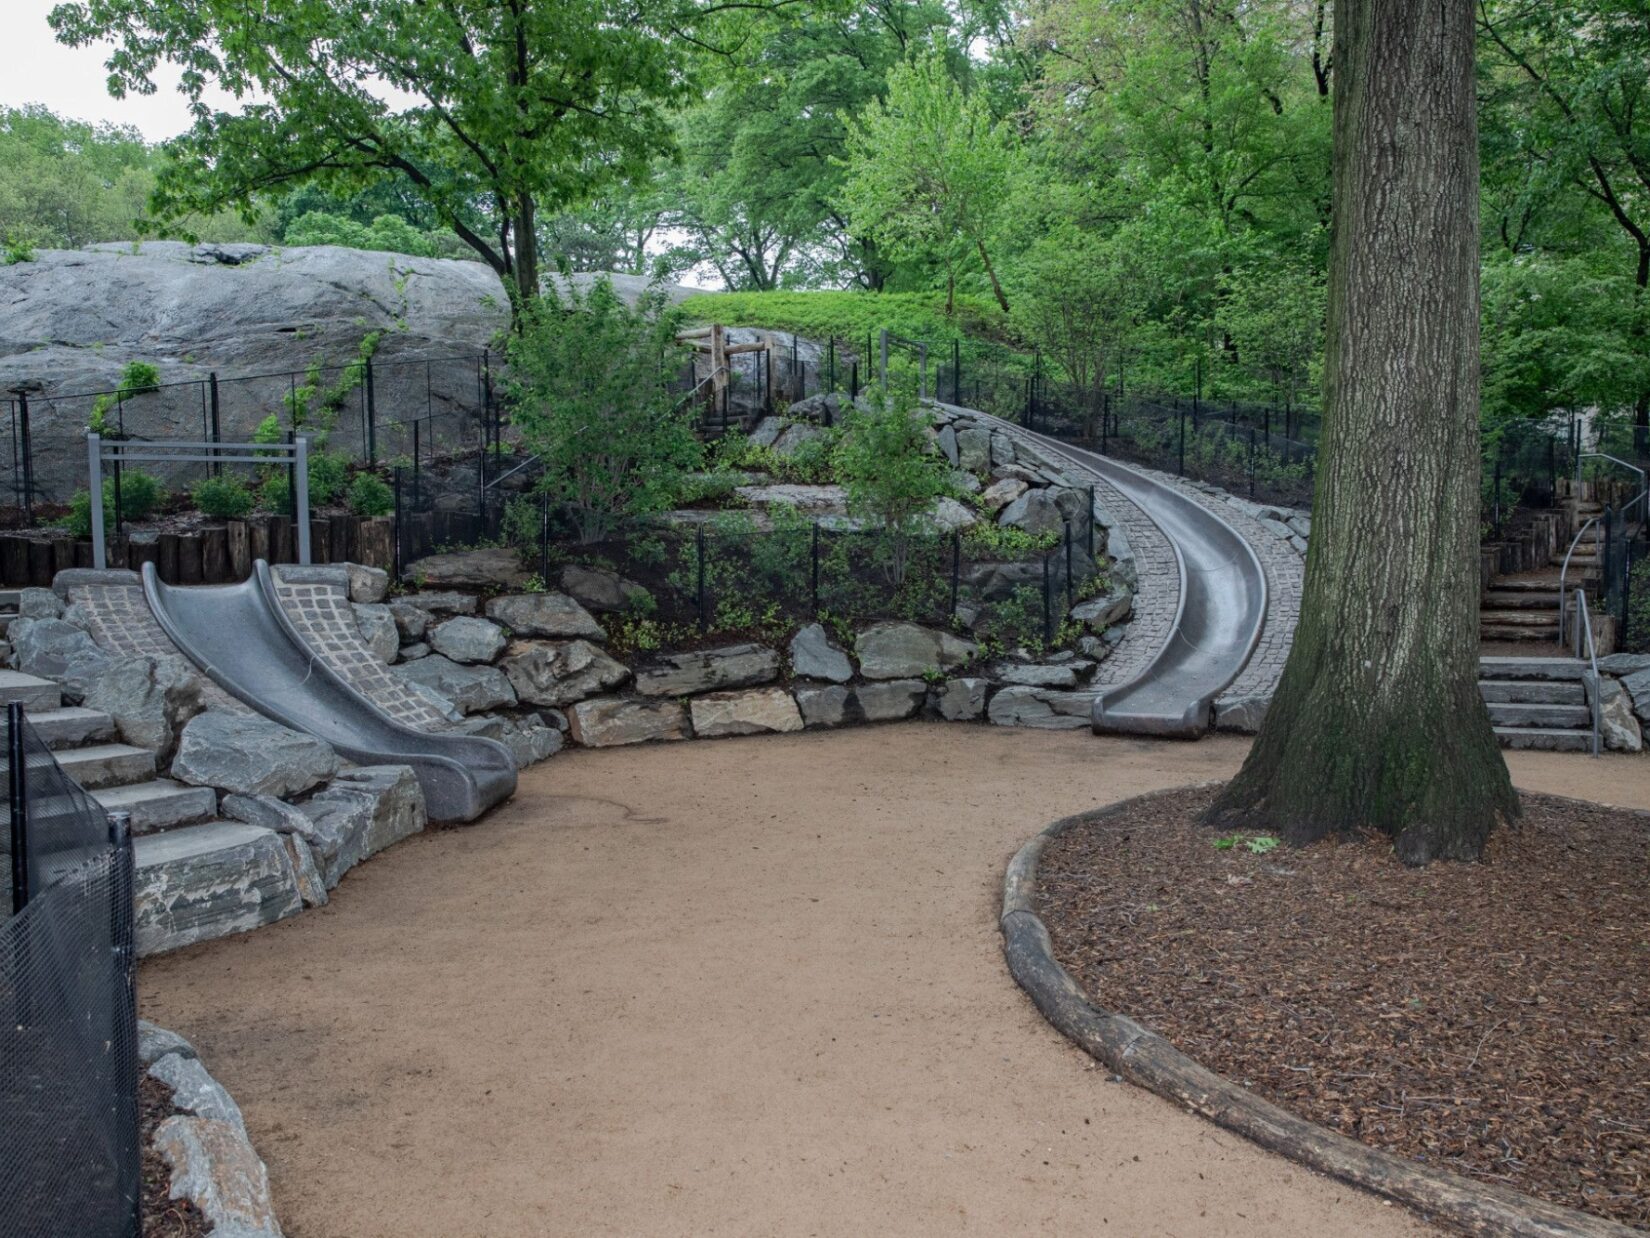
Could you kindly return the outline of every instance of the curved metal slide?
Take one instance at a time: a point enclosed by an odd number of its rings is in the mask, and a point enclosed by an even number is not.
[[[1211,727],[1213,701],[1239,675],[1255,648],[1265,622],[1268,601],[1266,577],[1255,551],[1225,520],[1169,485],[1095,453],[1016,427],[1018,433],[1034,439],[1043,449],[1104,478],[1160,528],[1175,551],[1180,578],[1180,601],[1167,641],[1150,664],[1131,681],[1105,689],[1093,704],[1094,733],[1132,733],[1197,739]]]
[[[282,612],[267,563],[259,559],[249,580],[229,586],[175,587],[160,582],[151,563],[143,568],[143,587],[150,609],[171,640],[215,682],[254,710],[282,724],[324,740],[348,760],[361,764],[404,764],[412,767],[424,791],[431,821],[470,821],[515,792],[516,766],[506,746],[485,738],[425,733],[395,722],[320,660],[303,641]]]

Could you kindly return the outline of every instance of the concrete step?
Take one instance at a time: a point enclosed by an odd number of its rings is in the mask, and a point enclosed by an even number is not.
[[[1591,710],[1584,704],[1513,703],[1491,703],[1488,708],[1492,724],[1498,728],[1512,727],[1529,728],[1585,728],[1591,731]]]
[[[214,816],[217,810],[217,794],[210,788],[187,786],[165,778],[150,781],[100,789],[92,792],[92,797],[108,812],[124,811],[131,815],[131,828],[135,834],[143,834],[204,821]]]
[[[1557,615],[1559,606],[1559,597],[1556,580],[1548,590],[1506,590],[1496,587],[1485,592],[1481,598],[1481,612],[1545,610]]]
[[[148,781],[155,775],[155,752],[119,743],[107,743],[57,752],[55,756],[62,769],[82,787],[88,790]]]
[[[1558,631],[1556,622],[1549,626],[1527,626],[1480,623],[1480,642],[1524,642],[1548,644],[1556,644]]]
[[[1545,627],[1557,628],[1558,623],[1558,612],[1556,605],[1551,609],[1481,609],[1480,616],[1481,624],[1492,624],[1500,626]]]
[[[15,614],[21,603],[21,590],[13,589],[0,589],[0,610],[8,611]]]
[[[1486,681],[1479,682],[1480,693],[1487,703],[1562,705],[1586,705],[1585,686],[1579,681]]]
[[[212,821],[139,837],[134,840],[136,945],[139,955],[148,955],[271,923],[302,910],[299,879],[283,837],[268,829],[234,822]]]
[[[1490,587],[1490,592],[1500,594],[1531,592],[1550,594],[1556,598],[1559,585],[1559,576],[1556,571],[1533,576],[1495,578]]]
[[[1495,732],[1501,747],[1512,749],[1550,751],[1561,752],[1591,752],[1591,730],[1549,729],[1512,727],[1508,728],[1496,727]]]
[[[63,707],[27,714],[28,721],[45,742],[54,750],[71,748],[92,741],[112,739],[115,734],[115,726],[112,718],[104,712],[80,707]]]
[[[27,713],[42,712],[62,708],[61,690],[54,682],[12,670],[0,670],[0,705],[8,705],[14,702],[22,703]]]
[[[1585,669],[1579,658],[1533,658],[1496,656],[1480,658],[1480,680],[1500,681],[1521,680],[1563,681],[1567,680],[1582,681]]]

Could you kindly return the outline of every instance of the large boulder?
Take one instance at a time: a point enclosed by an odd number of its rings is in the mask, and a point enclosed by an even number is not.
[[[22,617],[38,619],[43,618],[56,619],[62,617],[65,609],[64,601],[50,588],[31,588],[21,589],[17,604],[17,614]]]
[[[428,629],[427,642],[434,652],[461,664],[490,663],[505,649],[508,640],[499,625],[488,620],[469,616],[457,616]]]
[[[356,603],[352,608],[362,640],[377,659],[386,664],[394,663],[400,646],[400,635],[398,625],[390,607],[379,603],[366,604]]]
[[[424,828],[427,820],[425,797],[412,768],[403,765],[359,766],[344,771],[327,787],[299,807],[314,825],[313,845],[328,889],[335,887],[342,875],[357,863]]]
[[[228,1238],[283,1238],[271,1196],[267,1170],[253,1149],[243,1129],[230,1122],[206,1117],[175,1115],[164,1119],[155,1130],[152,1144],[171,1169],[171,1198],[189,1200],[199,1210],[208,1232]]]
[[[734,488],[736,496],[752,507],[785,506],[813,516],[841,516],[847,513],[847,493],[842,486],[831,484],[806,484],[776,483],[772,484],[745,485]]]
[[[532,575],[522,564],[520,554],[508,548],[483,548],[428,556],[408,564],[403,574],[406,579],[418,582],[421,589],[428,586],[438,589],[471,588],[516,588],[526,584]]]
[[[442,655],[433,653],[428,656],[395,666],[391,671],[408,683],[426,687],[465,715],[516,704],[516,696],[509,680],[502,671],[490,666],[461,665]]]
[[[791,420],[816,422],[829,426],[838,424],[846,414],[849,402],[838,392],[823,392],[792,403],[787,411]]]
[[[387,604],[389,612],[396,625],[398,633],[403,642],[414,643],[423,639],[432,620],[432,610],[398,598]]]
[[[226,1122],[244,1132],[244,1118],[237,1104],[224,1088],[212,1078],[191,1047],[188,1053],[181,1052],[165,1054],[149,1065],[146,1073],[170,1089],[174,1109],[200,1117]]]
[[[1029,490],[1007,505],[998,516],[998,522],[1001,526],[1018,528],[1032,535],[1063,532],[1066,520],[1053,494],[1048,488]]]
[[[1215,730],[1244,734],[1258,734],[1263,723],[1272,699],[1270,695],[1250,695],[1231,698],[1223,698],[1216,702],[1214,713],[1214,726]]]
[[[711,690],[753,686],[770,682],[778,677],[780,663],[777,651],[755,644],[742,644],[711,649],[663,655],[659,665],[636,671],[636,690],[646,696],[683,696]]]
[[[1625,674],[1620,681],[1621,685],[1627,692],[1631,699],[1634,711],[1642,723],[1650,724],[1650,667]]]
[[[855,691],[856,700],[864,719],[869,722],[886,721],[908,718],[918,712],[927,696],[927,684],[922,679],[901,679],[860,684]]]
[[[1642,729],[1634,713],[1631,697],[1618,681],[1604,677],[1600,682],[1600,734],[1605,746],[1612,751],[1639,752],[1643,749]]]
[[[1029,488],[1025,481],[1011,477],[1004,477],[986,488],[980,496],[980,502],[983,508],[995,515],[1023,496]]]
[[[673,700],[653,701],[637,701],[609,697],[580,701],[569,710],[570,731],[575,742],[591,747],[619,746],[651,741],[685,739],[688,735],[688,709],[683,702]]]
[[[853,665],[847,653],[833,642],[821,624],[813,623],[802,628],[793,639],[788,650],[792,671],[798,677],[844,683],[854,677]]]
[[[59,681],[71,702],[78,702],[87,684],[98,674],[109,658],[87,632],[59,618],[24,618],[13,619],[7,631],[7,639],[12,647],[12,665],[21,672],[41,678]]]
[[[917,676],[937,670],[948,670],[966,663],[978,654],[978,646],[949,633],[906,622],[885,622],[876,624],[860,633],[856,640],[855,652],[859,659],[861,672],[867,679],[892,680]]]
[[[798,683],[793,692],[805,727],[832,727],[841,725],[848,720],[850,706],[853,696],[852,689],[841,684]]]
[[[932,707],[938,716],[948,721],[970,721],[979,719],[985,713],[989,681],[982,678],[967,677],[948,680],[932,692]]]
[[[1103,631],[1127,618],[1132,611],[1134,598],[1132,590],[1120,584],[1114,586],[1103,596],[1079,602],[1070,612],[1073,619],[1096,631]]]
[[[693,698],[689,703],[694,734],[699,738],[772,732],[791,732],[803,729],[803,721],[796,702],[783,688],[768,687],[748,690],[713,693]]]
[[[486,606],[487,616],[507,628],[516,636],[532,637],[606,639],[605,630],[578,601],[564,593],[546,593],[508,595],[489,600]]]
[[[559,579],[562,589],[593,614],[622,612],[646,606],[652,599],[647,589],[615,572],[590,566],[572,565],[563,569]]]
[[[590,642],[576,640],[564,643],[533,641],[514,643],[500,665],[521,703],[542,706],[565,706],[619,687],[630,677],[630,670]]]
[[[969,426],[958,431],[956,436],[957,448],[957,465],[961,469],[974,474],[983,474],[989,471],[991,463],[991,447],[992,437],[989,430],[976,426]]]
[[[477,597],[473,594],[449,590],[431,590],[405,595],[398,599],[398,603],[422,610],[429,614],[445,614],[472,615],[478,612],[479,605]]]
[[[0,267],[0,389],[56,394],[114,390],[129,360],[156,363],[164,385],[220,374],[217,409],[224,438],[244,441],[271,410],[271,384],[236,381],[233,376],[301,372],[318,360],[337,367],[357,356],[364,335],[376,332],[375,387],[380,415],[412,405],[426,409],[425,358],[460,358],[434,362],[428,397],[436,425],[454,425],[457,413],[477,411],[475,359],[508,323],[508,300],[496,274],[484,264],[334,247],[281,247],[148,241],[101,245],[78,251],[40,249],[32,261]],[[43,492],[65,495],[84,483],[87,401],[39,399],[34,412],[34,464]],[[145,395],[127,406],[128,427],[153,438],[199,437],[202,389],[185,384]]]
[[[988,709],[988,717],[993,724],[1044,729],[1085,729],[1091,726],[1094,697],[1092,693],[1063,691],[1039,687],[1012,686],[1004,688],[992,697]]]
[[[1078,668],[1071,664],[1039,664],[999,663],[992,668],[992,676],[1003,684],[1025,686],[1069,689],[1076,686],[1078,679]]]
[[[267,794],[283,797],[297,796],[335,775],[341,764],[335,751],[322,741],[259,716],[210,711],[194,717],[183,728],[172,764],[172,777],[186,783],[240,794]]]
[[[124,743],[154,751],[161,767],[171,760],[179,730],[204,710],[207,684],[193,665],[176,656],[152,657],[110,657],[97,675],[87,678],[80,694],[84,706],[110,714]]]

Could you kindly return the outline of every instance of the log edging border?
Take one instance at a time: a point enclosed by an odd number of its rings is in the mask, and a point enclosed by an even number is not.
[[[1035,908],[1037,868],[1046,845],[1074,827],[1126,816],[1139,804],[1188,789],[1178,786],[1056,820],[1024,844],[1006,866],[1000,927],[1008,970],[1048,1021],[1065,1036],[1120,1077],[1257,1144],[1313,1170],[1415,1209],[1425,1217],[1473,1235],[1508,1235],[1514,1238],[1642,1238],[1646,1231],[1543,1201],[1524,1193],[1469,1178],[1363,1144],[1292,1113],[1202,1066],[1155,1032],[1122,1014],[1100,1009],[1055,959],[1051,939]]]

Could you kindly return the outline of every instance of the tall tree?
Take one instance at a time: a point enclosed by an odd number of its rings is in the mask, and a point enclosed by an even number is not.
[[[1212,822],[1275,830],[1294,843],[1366,827],[1385,831],[1406,863],[1478,858],[1494,825],[1520,810],[1477,687],[1478,396],[1478,168],[1472,12],[1467,6],[1408,0],[1340,0],[1334,13],[1334,171],[1324,430],[1300,624],[1278,691],[1247,762],[1209,812]]]
[[[114,94],[153,92],[155,70],[163,61],[179,65],[195,118],[192,129],[171,145],[174,160],[160,175],[154,204],[161,218],[231,205],[250,209],[257,198],[310,182],[344,195],[393,177],[413,186],[437,217],[504,278],[518,304],[538,293],[537,216],[586,196],[600,181],[640,172],[670,138],[664,105],[685,95],[697,49],[763,4],[711,0],[567,0],[459,0],[410,4],[400,0],[332,0],[270,7],[237,0],[73,0],[55,8],[50,19],[61,40],[78,46],[113,39],[109,85]],[[217,86],[245,101],[237,112],[213,111],[204,92]],[[490,215],[490,233],[471,224],[478,204]]]

